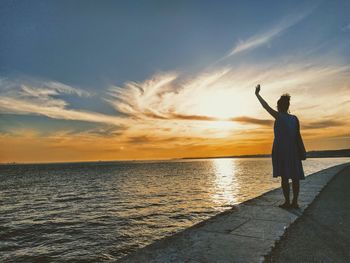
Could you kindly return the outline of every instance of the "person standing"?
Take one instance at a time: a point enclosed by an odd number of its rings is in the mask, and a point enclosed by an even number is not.
[[[290,94],[283,94],[277,102],[277,111],[271,108],[265,100],[261,97],[260,93],[261,87],[257,85],[254,93],[265,110],[273,116],[275,120],[274,125],[274,138],[272,150],[272,155],[273,177],[281,177],[281,184],[285,201],[283,204],[278,206],[285,209],[292,208],[298,209],[298,198],[300,185],[299,181],[304,179],[305,177],[302,164],[302,160],[306,160],[306,151],[301,137],[299,120],[296,116],[289,113],[290,99]],[[289,179],[292,179],[293,197],[292,202],[290,202],[290,194]]]

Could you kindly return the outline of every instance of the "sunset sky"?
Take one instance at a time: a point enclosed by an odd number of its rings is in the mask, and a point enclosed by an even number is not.
[[[280,95],[287,92],[291,95],[291,113],[298,116],[307,150],[338,149],[350,147],[350,1],[88,1],[15,1],[1,0],[0,8],[0,162],[48,162],[135,159],[162,159],[184,157],[271,153],[273,137],[273,120],[260,105],[253,93],[258,82],[262,87],[261,94],[274,109]]]

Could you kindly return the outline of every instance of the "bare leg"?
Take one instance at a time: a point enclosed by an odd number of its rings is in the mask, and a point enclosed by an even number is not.
[[[298,208],[298,198],[300,186],[299,181],[299,179],[295,179],[293,180],[292,181],[293,195],[293,199],[292,204],[293,208]]]
[[[288,179],[282,178],[281,184],[283,192],[284,197],[285,199],[285,203],[280,206],[280,207],[284,208],[288,208],[290,205],[290,196],[289,198],[290,190],[289,183]]]

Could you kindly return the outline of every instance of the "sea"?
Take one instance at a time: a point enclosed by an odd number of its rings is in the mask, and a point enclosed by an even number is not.
[[[0,165],[0,262],[112,262],[163,237],[171,235],[232,207],[237,204],[260,195],[280,186],[280,181],[271,176],[272,167],[270,158],[224,158],[222,159],[202,159],[159,161],[96,162],[78,163],[26,164]],[[350,158],[312,158],[303,162],[305,173],[308,175],[325,168],[350,161]]]

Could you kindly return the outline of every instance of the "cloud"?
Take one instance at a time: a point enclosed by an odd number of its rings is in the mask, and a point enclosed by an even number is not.
[[[106,101],[110,103],[119,112],[129,117],[139,119],[160,119],[167,120],[171,119],[184,120],[215,120],[214,116],[202,114],[197,114],[198,110],[198,105],[201,104],[204,96],[207,100],[220,83],[221,88],[226,74],[230,73],[226,68],[212,72],[199,74],[191,78],[187,79],[175,73],[170,73],[156,74],[149,79],[142,82],[126,82],[122,87],[114,86],[110,87]]]
[[[90,96],[90,93],[81,89],[72,87],[64,84],[62,83],[52,81],[49,81],[41,83],[41,87],[34,87],[36,88],[26,85],[21,84],[21,95],[25,96],[38,97],[46,97],[46,98],[50,96],[62,94],[71,94],[81,96]]]
[[[304,11],[294,14],[288,16],[283,19],[269,30],[258,34],[251,37],[244,41],[240,41],[224,58],[227,58],[242,52],[256,48],[267,43],[273,39],[281,34],[289,28],[295,25],[311,14],[312,10],[309,8]]]
[[[342,126],[348,123],[346,122],[335,120],[323,120],[321,121],[317,121],[306,123],[301,125],[303,129],[319,129],[324,128],[337,127]]]
[[[127,144],[128,143],[137,144],[159,143],[169,142],[180,141],[184,141],[187,139],[195,139],[193,138],[175,137],[160,137],[148,135],[143,135],[139,136],[131,136],[126,139]]]
[[[104,99],[115,107],[118,111],[127,115],[140,118],[140,117],[150,116],[157,116],[157,118],[161,118],[162,114],[159,108],[161,104],[164,94],[174,92],[173,89],[172,83],[177,77],[177,73],[165,73],[163,74],[156,74],[149,79],[141,83],[135,82],[126,82],[123,87],[114,86],[110,87],[107,98]]]
[[[220,119],[212,117],[200,115],[190,115],[178,114],[174,113],[169,116],[170,119],[181,120],[191,120],[208,121],[216,121],[220,120]]]
[[[265,126],[270,126],[272,125],[274,121],[273,120],[259,119],[249,117],[245,116],[241,116],[239,117],[231,118],[232,121],[241,122],[241,123],[250,124],[255,124]]]
[[[23,78],[19,77],[18,79],[0,78],[0,90],[2,94],[11,94],[15,93],[19,91],[20,94],[24,96],[34,96],[32,97],[59,95],[60,93],[77,95],[83,97],[87,97],[92,95],[92,94],[80,88],[72,87],[56,81],[44,80],[40,79],[28,78]]]
[[[58,96],[66,94],[81,96],[90,96],[90,94],[85,91],[56,82],[44,82],[39,87],[35,87],[24,84],[20,84],[15,81],[13,82],[3,79],[0,83],[0,113],[41,115],[56,119],[73,120],[93,122],[118,125],[123,125],[124,120],[120,118],[95,112],[71,109],[68,108],[69,104]]]
[[[208,116],[198,115],[188,115],[184,114],[172,113],[170,112],[165,115],[158,115],[154,113],[150,112],[145,112],[144,115],[148,117],[153,119],[168,120],[188,120],[207,121],[218,121],[221,119],[217,118]]]
[[[342,134],[338,134],[330,137],[330,139],[350,139],[350,133],[340,133]]]
[[[348,124],[348,122],[344,121],[335,120],[329,119],[325,120],[317,121],[309,121],[302,123],[301,128],[304,129],[319,129],[342,126]],[[241,116],[239,117],[231,118],[231,121],[242,122],[240,123],[250,124],[254,124],[258,125],[271,127],[273,125],[274,121],[275,120],[263,119],[258,119],[245,116]]]

